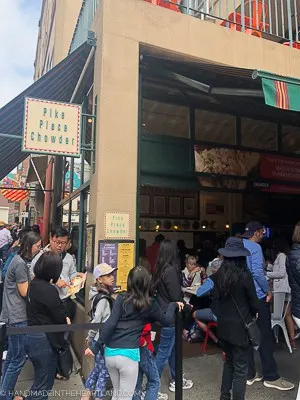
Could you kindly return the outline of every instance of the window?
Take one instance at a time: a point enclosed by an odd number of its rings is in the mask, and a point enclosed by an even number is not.
[[[284,125],[282,127],[282,150],[283,152],[300,154],[300,127]]]
[[[241,142],[242,146],[247,147],[258,149],[277,151],[277,125],[274,123],[263,121],[246,118],[241,118]]]
[[[235,133],[236,129],[235,126],[236,120],[235,116],[224,114],[203,110],[197,109],[195,115],[195,139],[199,141],[211,142],[214,143],[235,144]]]
[[[142,121],[143,133],[171,136],[179,138],[189,138],[189,109],[186,107],[143,99],[143,104]]]

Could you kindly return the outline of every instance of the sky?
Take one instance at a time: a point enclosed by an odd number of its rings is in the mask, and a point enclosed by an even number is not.
[[[33,81],[35,55],[38,35],[38,26],[41,10],[42,0],[0,0],[0,108],[2,107],[29,86]]]

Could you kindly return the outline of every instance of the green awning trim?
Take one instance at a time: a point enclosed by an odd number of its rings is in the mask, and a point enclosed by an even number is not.
[[[300,112],[300,80],[295,78],[286,77],[278,75],[263,71],[254,71],[253,75],[253,79],[261,78],[264,95],[265,99],[265,103],[270,106],[286,110]]]

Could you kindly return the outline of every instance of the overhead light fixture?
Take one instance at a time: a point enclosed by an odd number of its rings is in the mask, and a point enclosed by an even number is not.
[[[176,225],[174,225],[174,230],[178,230],[178,226]]]
[[[230,225],[227,223],[225,226],[226,229],[230,229]]]

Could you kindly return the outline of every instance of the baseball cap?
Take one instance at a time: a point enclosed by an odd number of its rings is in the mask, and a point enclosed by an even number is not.
[[[95,266],[93,273],[94,278],[97,279],[102,276],[108,275],[112,273],[114,271],[118,269],[116,268],[114,268],[109,265],[105,263],[98,264],[100,265]]]
[[[264,230],[264,227],[260,222],[256,221],[252,221],[246,225],[245,232],[242,236],[243,238],[247,238],[247,239],[251,238],[254,234],[256,232],[262,230]]]

